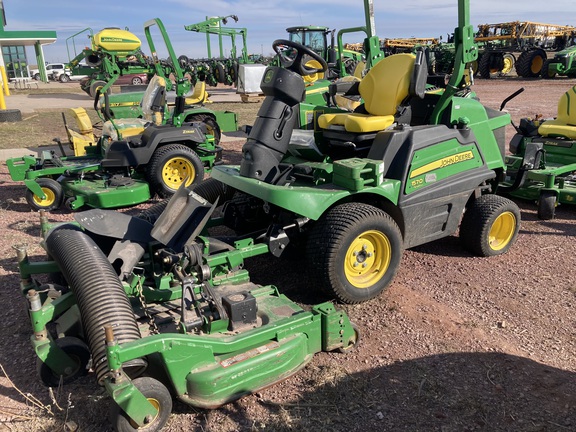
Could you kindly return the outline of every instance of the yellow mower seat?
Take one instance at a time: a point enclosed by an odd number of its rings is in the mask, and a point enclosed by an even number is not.
[[[151,125],[161,125],[163,121],[163,116],[165,101],[165,91],[166,83],[165,78],[155,75],[150,81],[144,94],[141,103],[143,118],[136,118],[116,119],[112,121],[107,121],[103,124],[102,135],[108,137],[113,141],[117,140],[121,137],[124,138],[138,135],[143,133],[146,128]]]
[[[203,104],[209,102],[208,99],[209,95],[206,89],[206,85],[205,81],[198,80],[194,87],[191,95],[185,98],[185,104],[188,105]]]
[[[366,133],[375,132],[386,129],[394,123],[398,107],[409,96],[410,83],[415,61],[415,56],[411,54],[397,54],[385,58],[374,66],[359,83],[359,92],[364,102],[364,107],[367,114],[357,113],[338,113],[334,114],[328,113],[318,117],[318,126],[323,129],[337,128],[354,133]]]
[[[538,132],[541,136],[548,137],[564,137],[570,139],[576,139],[576,86],[574,86],[563,95],[561,97],[558,104],[558,114],[556,119],[543,122],[539,127]]]

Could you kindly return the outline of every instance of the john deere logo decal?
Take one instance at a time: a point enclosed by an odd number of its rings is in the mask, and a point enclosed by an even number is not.
[[[446,167],[452,165],[470,160],[474,158],[473,151],[467,151],[459,153],[453,155],[436,160],[412,171],[409,178],[413,178],[437,169]]]

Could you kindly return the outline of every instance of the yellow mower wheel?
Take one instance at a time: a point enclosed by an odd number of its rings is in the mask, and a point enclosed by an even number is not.
[[[307,241],[306,254],[312,286],[317,286],[343,303],[354,304],[369,300],[379,295],[390,283],[398,269],[403,251],[403,240],[401,232],[393,218],[381,209],[365,203],[346,203],[334,207],[326,212],[312,227]]]
[[[162,168],[162,180],[167,186],[173,189],[177,189],[181,184],[185,182],[187,187],[191,184],[192,180],[195,176],[195,169],[192,163],[187,159],[180,157],[174,157],[167,161]]]
[[[463,246],[478,256],[494,256],[506,253],[514,243],[518,234],[520,223],[520,210],[514,202],[506,198],[492,194],[485,194],[476,199],[467,207],[460,226],[460,239]]]
[[[194,150],[182,144],[170,144],[158,148],[153,155],[147,168],[147,178],[150,184],[151,192],[166,198],[174,194],[183,183],[187,186],[195,184],[203,179],[204,173],[204,167],[202,162]]]
[[[378,282],[384,275],[390,264],[392,253],[390,241],[382,232],[371,230],[363,233],[354,239],[347,251],[345,257],[345,270],[346,279],[354,286],[358,288],[366,288]]]
[[[493,223],[489,233],[489,243],[493,250],[498,251],[506,247],[514,235],[517,223],[516,218],[512,212],[508,211],[499,215]]]
[[[110,419],[118,432],[130,432],[137,431],[156,432],[161,430],[166,424],[172,411],[172,400],[169,390],[159,381],[149,377],[141,377],[133,380],[133,385],[141,392],[157,411],[156,415],[151,418],[146,419],[146,424],[139,427],[137,423],[132,419],[114,402],[110,412]]]
[[[35,210],[45,210],[49,211],[57,209],[60,207],[63,200],[63,193],[62,186],[56,181],[50,178],[38,178],[36,181],[40,187],[45,196],[45,197],[38,196],[28,189],[26,192],[26,200],[31,207]]]

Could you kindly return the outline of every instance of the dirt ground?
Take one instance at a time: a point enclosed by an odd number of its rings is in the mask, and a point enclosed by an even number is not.
[[[355,306],[342,306],[360,329],[361,341],[355,350],[345,353],[319,353],[302,371],[283,382],[216,410],[197,410],[177,401],[166,431],[443,431],[576,431],[576,276],[573,270],[576,253],[576,208],[558,207],[555,220],[539,221],[534,203],[517,200],[523,219],[517,243],[506,255],[490,258],[477,258],[462,249],[456,236],[405,251],[399,272],[389,289],[377,299]],[[107,431],[109,399],[91,376],[78,380],[55,395],[57,406],[36,376],[34,354],[29,341],[31,330],[24,299],[20,296],[13,244],[29,243],[31,255],[43,255],[38,244],[38,215],[30,211],[23,197],[24,186],[11,181],[3,164],[0,170],[0,289],[4,312],[0,327],[0,363],[12,382],[0,375],[0,431],[53,431],[58,430]],[[537,114],[554,117],[559,96],[576,83],[569,79],[545,80],[496,79],[477,81],[474,88],[483,103],[497,109],[504,98],[522,86],[527,90],[506,106],[514,121]],[[306,306],[325,300],[300,274],[303,263],[260,257],[246,262],[254,283],[277,285],[288,297]],[[242,141],[227,144],[228,160],[238,160]],[[50,215],[51,220],[70,220],[72,215],[63,211]],[[33,405],[29,398],[34,397],[43,408]],[[514,131],[511,126],[506,137],[510,139]]]

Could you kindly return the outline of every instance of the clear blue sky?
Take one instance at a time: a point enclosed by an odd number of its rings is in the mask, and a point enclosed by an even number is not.
[[[285,27],[297,25],[319,25],[337,29],[364,25],[363,0],[268,0],[264,1],[236,0],[157,0],[99,0],[95,1],[75,0],[4,0],[7,23],[6,30],[56,30],[58,37],[57,43],[43,47],[47,62],[68,61],[66,39],[71,35],[85,28],[91,28],[96,32],[105,27],[127,27],[142,40],[144,53],[150,53],[143,34],[143,23],[152,18],[160,18],[166,26],[177,55],[184,54],[192,58],[207,57],[205,35],[183,30],[184,26],[202,21],[208,16],[238,15],[239,23],[229,22],[228,27],[245,27],[248,31],[248,52],[270,54],[272,41],[286,37]],[[457,21],[457,0],[408,0],[402,1],[374,0],[376,29],[379,38],[402,37],[437,37],[453,31]],[[552,9],[548,11],[546,5],[551,3],[533,0],[471,0],[471,21],[475,28],[478,24],[522,20],[565,25],[576,25],[576,7],[573,0],[554,0]],[[213,55],[217,48],[217,40],[212,38]],[[29,53],[29,61],[33,62],[33,53]]]

